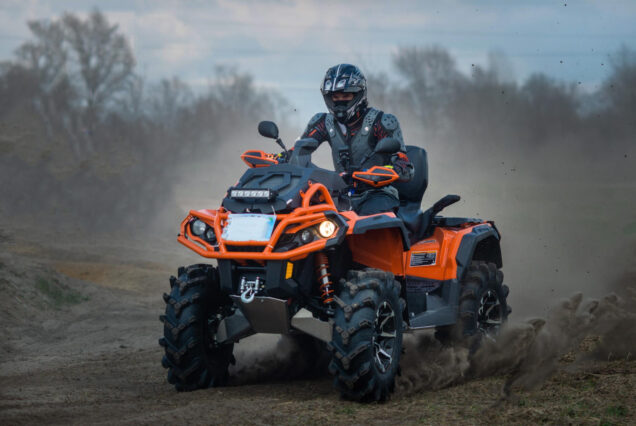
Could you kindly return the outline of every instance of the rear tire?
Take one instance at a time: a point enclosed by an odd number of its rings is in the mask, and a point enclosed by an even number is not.
[[[507,303],[509,289],[507,285],[503,284],[503,273],[495,264],[481,261],[473,261],[470,265],[461,284],[459,307],[459,317],[456,324],[436,328],[435,337],[444,344],[464,343],[474,352],[483,338],[493,339],[498,335],[500,328],[506,320],[511,311]]]
[[[228,378],[228,366],[233,360],[233,344],[218,345],[215,339],[216,330],[223,315],[223,307],[228,305],[228,301],[223,299],[219,291],[218,271],[210,265],[193,265],[186,268],[179,268],[179,278],[170,277],[171,290],[170,294],[163,294],[166,305],[165,314],[160,317],[164,325],[164,337],[158,340],[166,351],[161,364],[168,369],[167,380],[180,392],[225,385]]]
[[[399,363],[402,352],[403,312],[406,303],[400,298],[400,286],[391,273],[371,269],[363,271],[353,271],[349,272],[347,281],[341,280],[341,290],[335,299],[337,306],[334,317],[334,326],[333,341],[327,346],[333,355],[328,369],[335,377],[334,384],[344,398],[359,401],[385,401],[394,389],[395,377],[399,369]]]

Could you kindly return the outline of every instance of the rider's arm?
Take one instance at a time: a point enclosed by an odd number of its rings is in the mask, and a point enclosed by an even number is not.
[[[321,143],[328,140],[328,135],[325,124],[326,113],[318,113],[313,116],[309,122],[305,130],[301,136],[301,138],[312,138],[316,140]]]
[[[321,143],[328,139],[325,123],[325,113],[318,113],[313,116],[310,120],[305,130],[299,139],[311,138],[316,140]],[[282,153],[278,154],[278,158],[279,162],[287,162],[294,148],[293,147],[286,153]]]
[[[414,168],[406,154],[406,148],[404,143],[401,129],[397,118],[392,114],[383,113],[379,119],[374,124],[374,135],[377,141],[379,141],[387,137],[393,137],[399,140],[401,145],[400,151],[390,157],[390,165],[396,172],[400,176],[399,181],[405,182],[410,181],[414,173]]]

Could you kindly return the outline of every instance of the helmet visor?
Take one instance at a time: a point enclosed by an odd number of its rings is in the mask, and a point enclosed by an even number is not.
[[[349,84],[349,78],[342,78],[335,81],[331,79],[326,79],[321,87],[321,91],[324,95],[335,92],[341,92],[356,93],[364,89],[357,85],[353,85]]]

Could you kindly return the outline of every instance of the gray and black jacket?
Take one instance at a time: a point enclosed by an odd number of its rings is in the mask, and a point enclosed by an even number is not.
[[[331,148],[334,167],[337,172],[345,172],[347,162],[358,170],[364,170],[376,165],[383,166],[391,165],[400,177],[400,181],[409,181],[413,175],[413,167],[405,153],[405,147],[399,123],[395,116],[373,108],[369,108],[352,124],[346,125],[340,124],[330,113],[319,113],[313,116],[301,138],[312,138],[321,143],[327,141]],[[360,163],[375,147],[378,142],[387,137],[394,137],[401,142],[401,152],[394,154],[374,154],[361,164]]]

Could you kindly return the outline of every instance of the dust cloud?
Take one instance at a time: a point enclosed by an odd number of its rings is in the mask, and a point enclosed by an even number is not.
[[[636,313],[634,309],[636,301],[636,280],[630,284],[632,298],[627,299],[611,294],[599,299],[584,300],[583,295],[578,293],[560,302],[550,310],[546,319],[536,318],[521,322],[512,321],[505,325],[496,340],[484,339],[478,350],[472,356],[467,348],[461,345],[453,347],[442,346],[431,333],[405,339],[406,353],[402,361],[402,376],[398,378],[398,392],[407,394],[423,390],[433,390],[464,382],[471,379],[504,374],[506,378],[502,391],[502,397],[510,396],[513,390],[529,390],[541,385],[560,368],[575,368],[578,364],[590,359],[615,360],[621,359],[632,360],[636,351]],[[565,357],[569,357],[567,364],[561,362]]]
[[[397,379],[396,392],[405,394],[414,393],[421,390],[431,390],[440,389],[460,382],[465,379],[470,366],[469,355],[469,349],[462,347],[444,347],[431,333],[424,333],[419,335],[407,335],[404,339],[404,354],[401,361],[401,375]]]
[[[325,376],[330,358],[324,344],[309,335],[293,335],[276,336],[266,335],[256,335],[246,339],[235,346],[236,365],[230,367],[231,384],[244,384],[318,377]]]

